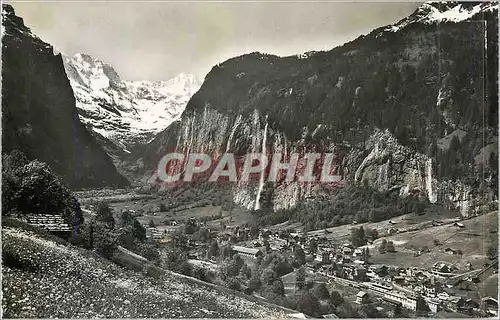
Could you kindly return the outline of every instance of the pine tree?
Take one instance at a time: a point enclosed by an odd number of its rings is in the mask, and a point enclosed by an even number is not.
[[[304,267],[301,267],[297,270],[296,275],[296,288],[300,290],[304,288],[305,286],[306,275]]]

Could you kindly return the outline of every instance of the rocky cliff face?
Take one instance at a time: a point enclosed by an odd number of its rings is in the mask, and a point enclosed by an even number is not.
[[[146,144],[159,132],[163,130],[175,120],[179,118],[191,96],[199,89],[201,83],[195,76],[187,74],[181,74],[167,81],[130,81],[122,80],[112,66],[86,54],[77,54],[72,57],[63,56],[64,66],[74,93],[80,120],[85,124],[89,131],[97,137],[105,147],[110,155],[118,156],[129,153],[134,146]]]
[[[15,149],[22,151],[31,159],[36,158],[49,164],[55,173],[62,177],[66,184],[72,188],[80,188],[110,186],[126,186],[128,182],[116,170],[111,160],[79,120],[72,89],[66,75],[61,55],[53,53],[53,47],[32,34],[29,28],[25,26],[22,18],[18,17],[10,5],[2,5],[3,36],[2,41],[2,142],[3,153]]]
[[[207,76],[203,85],[190,101],[180,120],[161,133],[149,144],[142,161],[146,169],[154,169],[159,158],[170,150],[197,151],[219,154],[227,150],[239,154],[249,151],[273,150],[308,152],[335,152],[343,165],[341,172],[347,182],[366,183],[380,190],[398,190],[401,196],[417,193],[434,202],[442,202],[466,215],[474,210],[475,204],[483,200],[485,193],[496,194],[497,167],[476,161],[480,154],[482,159],[496,158],[496,153],[489,145],[495,145],[498,128],[497,83],[497,22],[498,3],[425,3],[412,15],[392,25],[383,27],[331,51],[280,58],[276,56],[254,53],[234,58],[214,67]],[[276,209],[293,206],[298,201],[311,195],[311,186],[291,184],[272,185],[268,205]],[[237,188],[234,198],[236,202],[255,209],[261,207],[263,186]]]
[[[472,185],[468,185],[463,181],[443,178],[439,178],[435,172],[434,159],[424,154],[416,152],[400,144],[388,130],[383,131],[377,130],[367,141],[365,150],[369,155],[363,156],[358,152],[351,152],[346,159],[347,165],[353,169],[352,180],[361,184],[366,184],[372,186],[381,191],[398,190],[401,197],[413,194],[425,196],[432,203],[444,203],[449,208],[458,210],[464,216],[471,214],[480,205],[478,190],[474,191]]]

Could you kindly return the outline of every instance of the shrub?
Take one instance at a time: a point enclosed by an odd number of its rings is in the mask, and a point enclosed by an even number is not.
[[[344,301],[343,297],[342,296],[339,292],[334,290],[330,294],[330,299],[331,303],[332,303],[336,306],[337,306],[341,305]]]
[[[351,229],[351,235],[350,239],[353,246],[356,247],[362,246],[366,244],[367,240],[366,239],[365,233],[363,227],[359,227],[361,228],[355,228]]]
[[[159,212],[164,212],[168,211],[168,209],[164,203],[160,203],[158,208]]]
[[[382,239],[381,243],[378,249],[380,253],[384,253],[387,252],[387,241],[384,237],[384,239]]]
[[[329,299],[330,297],[330,296],[329,292],[324,283],[320,283],[316,285],[313,290],[313,293],[315,297],[321,300],[324,299]]]
[[[387,252],[396,252],[394,244],[392,241],[388,241],[387,244]]]
[[[233,278],[226,282],[227,289],[228,288],[232,290],[240,291],[241,289],[241,284],[235,279]]]
[[[144,242],[146,243],[141,243],[137,244],[137,253],[140,255],[153,262],[158,260],[160,256],[159,252],[158,247],[154,242]]]
[[[111,208],[107,202],[99,202],[96,207],[96,210],[97,220],[103,222],[106,226],[106,227],[110,229],[114,229],[115,225],[115,220],[113,216],[113,213]]]
[[[296,279],[295,277],[296,285],[297,289],[303,289],[305,286],[306,275],[304,267],[301,267],[297,270],[296,275]]]
[[[76,227],[83,223],[83,217],[79,203],[72,193],[62,182],[57,176],[53,174],[47,164],[36,160],[28,161],[24,155],[18,151],[14,151],[10,154],[2,157],[3,164],[2,169],[2,214],[61,214],[67,223]]]
[[[308,291],[301,291],[301,292],[297,300],[297,310],[311,316],[318,316],[318,311],[320,308],[320,304],[318,300],[313,294]]]
[[[487,253],[486,254],[489,259],[492,260],[496,259],[498,256],[498,250],[497,246],[491,246],[487,249]]]
[[[91,234],[92,239],[93,249],[104,257],[110,259],[115,250],[118,244],[118,240],[115,234],[108,230],[108,226],[101,222],[97,221],[94,224],[93,231]]]

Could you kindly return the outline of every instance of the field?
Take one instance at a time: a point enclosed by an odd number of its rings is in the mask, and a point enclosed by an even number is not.
[[[37,318],[91,318],[95,317],[118,318],[173,318],[177,317],[192,318],[215,318],[219,317],[246,318],[287,318],[287,310],[269,304],[248,300],[238,295],[171,273],[164,274],[159,278],[153,278],[121,268],[91,252],[67,245],[59,244],[28,231],[4,227],[2,236],[3,254],[3,283],[2,309],[4,317]]]
[[[373,256],[371,260],[374,263],[394,264],[404,267],[414,266],[427,268],[431,266],[436,262],[441,261],[454,264],[462,272],[468,271],[467,264],[470,263],[473,269],[480,269],[487,260],[486,253],[489,246],[493,245],[495,237],[498,237],[498,217],[496,212],[493,212],[466,220],[460,221],[466,228],[460,228],[450,223],[432,227],[423,228],[420,230],[393,235],[385,238],[394,242],[397,252],[393,253],[379,254],[377,249],[381,240],[375,241],[371,247],[371,252]],[[429,248],[430,252],[422,254],[418,256],[414,256],[416,250],[425,246]],[[456,254],[452,254],[445,252],[446,247],[462,251],[462,255]],[[438,240],[441,244],[437,246],[434,244],[434,240]]]
[[[190,218],[207,219],[206,225],[213,228],[219,228],[222,222],[227,225],[236,224],[243,224],[253,219],[251,212],[245,209],[235,206],[231,206],[228,196],[221,192],[211,189],[207,190],[194,188],[190,189],[183,189],[179,188],[157,192],[142,193],[137,189],[105,190],[93,190],[78,192],[76,195],[84,209],[92,211],[95,204],[101,201],[108,202],[114,210],[116,219],[119,219],[121,212],[128,211],[134,213],[140,223],[147,225],[151,220],[158,226],[168,224],[168,222],[175,221],[182,223]],[[160,212],[160,204],[165,205],[166,210]]]
[[[402,231],[414,228],[424,228],[428,226],[432,223],[432,220],[439,220],[445,223],[452,223],[456,217],[456,213],[451,212],[439,206],[433,206],[426,211],[425,214],[420,215],[415,213],[407,214],[387,220],[371,223],[361,223],[353,225],[344,225],[336,227],[311,231],[306,234],[310,236],[314,236],[323,237],[327,239],[332,239],[339,242],[339,243],[348,242],[351,233],[351,229],[355,227],[362,227],[366,229],[376,229],[381,234],[385,234],[391,228]]]

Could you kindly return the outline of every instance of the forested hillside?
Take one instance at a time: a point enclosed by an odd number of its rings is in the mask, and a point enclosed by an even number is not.
[[[470,202],[496,195],[498,170],[497,139],[498,126],[497,59],[497,3],[425,3],[411,15],[393,25],[382,27],[341,46],[325,52],[312,52],[296,56],[280,57],[257,52],[230,59],[212,68],[200,90],[192,97],[181,119],[156,137],[148,146],[143,157],[146,169],[154,170],[160,157],[173,149],[219,153],[228,150],[240,154],[249,151],[304,151],[337,152],[342,164],[341,172],[348,181],[363,182],[380,190],[399,189],[402,196],[417,191],[423,193],[432,202],[447,202],[464,213],[473,210]],[[459,18],[449,16],[455,11],[462,12]],[[290,204],[290,196],[282,196],[280,201],[287,199]]]

